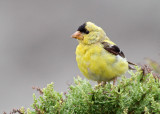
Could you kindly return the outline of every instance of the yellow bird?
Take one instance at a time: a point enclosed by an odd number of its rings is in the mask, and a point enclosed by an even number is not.
[[[85,77],[91,80],[97,81],[99,85],[102,82],[106,83],[107,82],[114,80],[118,77],[126,73],[128,69],[133,69],[128,65],[130,64],[135,65],[132,63],[127,61],[124,54],[123,53],[116,44],[109,39],[103,29],[95,25],[95,24],[91,22],[87,22],[80,26],[79,27],[78,29],[71,37],[79,40],[79,44],[76,49],[76,60],[79,68]],[[115,85],[115,81],[114,82]]]

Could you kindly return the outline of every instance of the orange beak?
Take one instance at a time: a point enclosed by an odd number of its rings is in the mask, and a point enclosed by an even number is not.
[[[76,31],[71,37],[79,40],[83,40],[84,38],[81,32],[80,31]]]

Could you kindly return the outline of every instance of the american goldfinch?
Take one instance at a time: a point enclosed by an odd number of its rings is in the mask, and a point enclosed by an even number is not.
[[[106,35],[106,34],[102,28],[95,25],[95,24],[91,22],[87,22],[80,26],[79,27],[78,29],[71,37],[79,40],[79,44],[76,49],[76,60],[79,68],[85,77],[91,80],[97,81],[99,85],[102,82],[106,83],[107,82],[114,80],[118,77],[126,73],[128,69],[132,68],[128,65],[130,64],[135,65],[132,63],[127,61],[124,54],[116,44],[109,39]]]

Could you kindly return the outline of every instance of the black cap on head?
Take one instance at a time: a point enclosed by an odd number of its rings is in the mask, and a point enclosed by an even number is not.
[[[90,32],[85,28],[86,24],[85,22],[83,25],[79,26],[78,30],[76,31],[80,31],[80,32],[88,34]]]

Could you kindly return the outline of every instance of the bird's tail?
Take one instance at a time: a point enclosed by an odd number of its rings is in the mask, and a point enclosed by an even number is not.
[[[132,65],[137,66],[137,65],[129,61],[127,61],[128,63],[129,64],[128,66],[130,70],[137,70],[131,66],[130,65]]]

